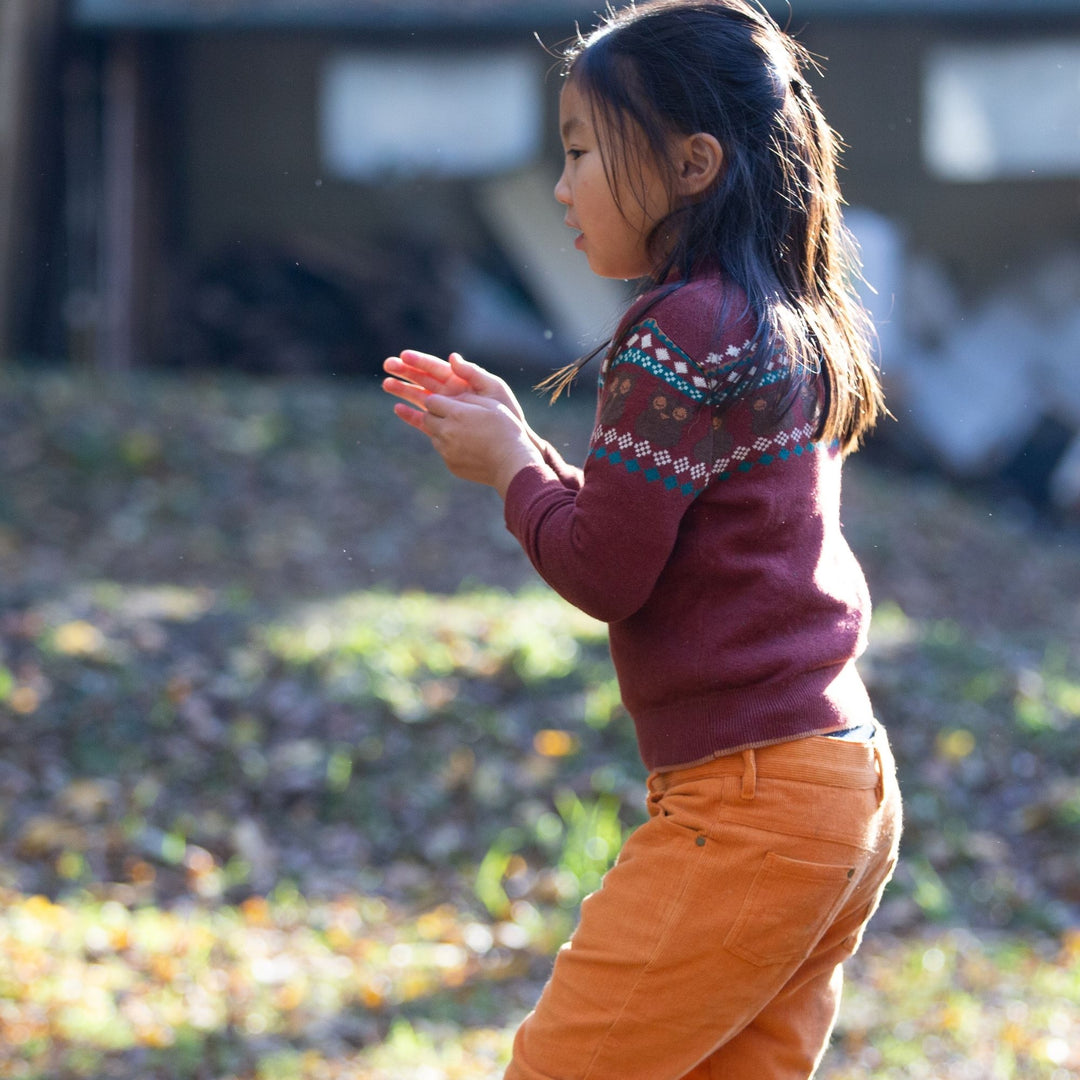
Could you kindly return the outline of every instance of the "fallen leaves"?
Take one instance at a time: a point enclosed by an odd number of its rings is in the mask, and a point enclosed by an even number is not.
[[[828,1080],[853,1080],[866,1076],[887,1077],[963,1078],[967,1076],[1054,1080],[1075,1075],[1080,1066],[1080,1018],[1074,1004],[1080,997],[1080,967],[1065,948],[1046,948],[1015,937],[958,930],[935,935],[919,934],[907,939],[872,939],[851,964],[844,1007],[825,1074]]]
[[[363,1019],[436,993],[462,988],[475,979],[498,982],[521,970],[510,948],[499,943],[500,930],[480,926],[448,904],[412,917],[375,898],[341,897],[324,904],[308,904],[295,896],[279,902],[253,897],[236,908],[168,912],[153,908],[131,909],[117,902],[67,901],[57,904],[44,897],[3,893],[0,920],[0,1070],[5,1075],[70,1075],[77,1046],[102,1066],[114,1052],[175,1047],[182,1039],[203,1038],[235,1028],[246,1037],[259,1037],[263,1055],[303,1040],[311,1029],[320,1030],[322,1043],[335,1037],[349,1043],[348,1028],[360,1021],[371,1038],[390,1023]]]
[[[445,477],[422,440],[395,428],[383,401],[358,385],[149,378],[110,388],[65,373],[5,374],[0,403],[0,601],[0,1074],[30,1080],[408,1080],[500,1076],[515,1021],[531,1004],[576,910],[642,812],[643,776],[599,626],[537,587],[490,494]],[[1079,668],[1074,546],[986,515],[956,493],[854,463],[847,500],[848,532],[867,564],[878,605],[864,671],[899,757],[909,817],[901,867],[850,979],[849,998],[823,1078],[1064,1080],[1075,1075],[1080,967]],[[550,416],[558,442],[585,436],[588,403]]]
[[[497,1076],[509,1050],[512,1023],[496,1027],[424,1019],[425,1000],[455,1001],[463,1014],[484,987],[508,986],[531,970],[528,952],[537,946],[525,923],[479,923],[448,902],[411,916],[378,898],[342,897],[320,904],[252,897],[236,908],[179,911],[131,910],[120,904],[49,900],[6,893],[0,918],[0,1064],[5,1076],[114,1076],[116,1067],[141,1061],[146,1075],[197,1076],[199,1055],[221,1055],[220,1077],[374,1078]],[[898,1076],[959,1080],[969,1076],[1057,1080],[1080,1068],[1079,959],[1070,939],[1056,949],[1036,947],[1010,935],[978,935],[960,930],[900,939],[872,937],[851,967],[845,1007],[822,1076],[829,1080]],[[234,1041],[231,1052],[220,1050],[223,1035]]]

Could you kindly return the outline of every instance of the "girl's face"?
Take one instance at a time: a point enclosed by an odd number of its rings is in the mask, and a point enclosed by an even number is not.
[[[651,156],[635,148],[607,148],[615,189],[609,183],[588,100],[572,81],[567,81],[560,98],[560,127],[565,153],[564,169],[555,189],[555,199],[566,207],[565,224],[579,233],[574,246],[585,253],[592,271],[602,277],[628,279],[646,277],[653,268],[647,249],[647,239],[656,223],[668,214],[671,208],[668,193]],[[639,174],[629,183],[622,167],[626,160],[636,163]]]

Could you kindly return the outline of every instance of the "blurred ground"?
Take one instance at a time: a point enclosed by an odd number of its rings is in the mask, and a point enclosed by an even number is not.
[[[449,478],[422,438],[395,421],[378,389],[353,382],[156,377],[110,386],[64,372],[5,373],[0,390],[0,894],[0,1071],[13,1077],[493,1077],[513,1024],[532,1000],[576,908],[641,812],[643,774],[612,681],[602,628],[543,591],[503,523],[495,495]],[[864,671],[896,748],[908,803],[904,859],[854,976],[829,1076],[1066,1079],[1080,1075],[1080,856],[1080,609],[1077,537],[1025,511],[890,469],[868,456],[848,465],[845,528],[870,577],[877,613]],[[584,383],[566,407],[529,402],[531,420],[573,459],[582,455],[592,409]]]

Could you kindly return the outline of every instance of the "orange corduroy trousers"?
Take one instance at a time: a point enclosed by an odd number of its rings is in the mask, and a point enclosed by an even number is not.
[[[812,737],[719,758],[704,764],[650,776],[649,820],[632,833],[599,890],[584,901],[577,930],[557,956],[552,975],[536,1007],[519,1028],[505,1080],[807,1080],[819,1065],[838,1013],[844,961],[854,953],[895,865],[901,824],[900,796],[886,734],[880,726],[869,743]]]

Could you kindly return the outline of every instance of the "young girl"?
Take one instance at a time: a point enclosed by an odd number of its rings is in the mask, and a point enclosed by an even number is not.
[[[568,51],[559,112],[566,164],[554,194],[596,274],[646,282],[611,340],[601,367],[597,420],[583,470],[573,468],[529,428],[507,384],[453,354],[447,361],[410,351],[385,362],[398,416],[427,435],[453,474],[494,487],[505,501],[505,521],[545,580],[569,601],[610,624],[611,654],[649,776],[648,822],[632,834],[601,888],[583,903],[578,928],[555,962],[551,980],[515,1038],[510,1080],[807,1080],[821,1058],[838,1011],[842,963],[853,953],[895,865],[901,807],[886,735],[876,723],[855,663],[864,646],[870,605],[864,581],[839,525],[841,461],[883,409],[860,309],[850,290],[852,269],[836,180],[836,143],[802,74],[808,56],[749,0],[654,0],[617,12]],[[556,394],[575,371],[554,378]]]

